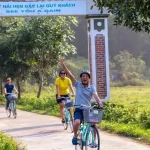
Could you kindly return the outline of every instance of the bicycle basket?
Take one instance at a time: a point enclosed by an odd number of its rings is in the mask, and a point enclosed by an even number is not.
[[[101,122],[103,113],[103,110],[93,109],[86,109],[88,110],[84,110],[83,113],[84,118],[84,122],[90,123],[94,123],[97,124]]]
[[[67,100],[65,103],[65,107],[72,107],[73,106],[73,102],[71,100]]]
[[[9,102],[10,101],[17,100],[17,95],[15,94],[12,94],[8,95]]]

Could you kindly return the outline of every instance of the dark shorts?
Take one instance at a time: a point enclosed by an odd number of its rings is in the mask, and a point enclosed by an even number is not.
[[[77,119],[81,121],[82,122],[84,118],[83,117],[83,110],[82,110],[78,108],[76,108],[74,114],[74,120],[78,120]]]
[[[57,99],[57,93],[56,96],[56,100],[58,104],[62,103],[62,99]],[[59,95],[62,97],[70,97],[70,95],[68,94],[66,95]]]

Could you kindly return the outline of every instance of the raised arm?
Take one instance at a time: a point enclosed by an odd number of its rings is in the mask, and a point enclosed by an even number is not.
[[[66,66],[64,62],[62,61],[64,60],[61,60],[59,61],[65,71],[69,76],[71,80],[73,85],[75,84],[77,80],[76,80],[74,76]]]
[[[103,104],[101,100],[97,94],[97,92],[96,92],[92,94],[94,95],[93,96],[95,100],[96,100],[100,107],[103,107]]]

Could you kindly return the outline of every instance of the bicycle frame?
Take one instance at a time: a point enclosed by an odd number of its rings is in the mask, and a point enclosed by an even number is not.
[[[16,104],[15,100],[14,100],[10,102],[9,107],[11,111],[12,109],[12,111],[16,109]]]
[[[67,120],[69,123],[70,119],[69,109],[65,107],[64,110],[65,115],[68,120]]]
[[[78,149],[77,145],[79,145],[81,150],[83,150],[84,147],[84,145],[86,150],[89,148],[87,147],[94,148],[95,148],[99,150],[100,148],[100,137],[99,132],[97,128],[94,124],[98,123],[99,122],[101,118],[97,118],[100,119],[95,121],[95,123],[93,119],[91,122],[90,118],[86,117],[86,112],[83,112],[83,114],[85,118],[83,119],[85,119],[80,125],[80,127],[78,131],[77,144],[76,146],[75,144],[75,150],[79,150]],[[78,105],[73,105],[77,108],[81,108],[82,110],[86,110],[86,108],[94,108],[94,106],[90,107],[92,106]],[[96,142],[97,140],[97,144]]]
[[[82,134],[82,142],[86,143],[84,142],[86,142],[86,138],[88,133],[91,126],[91,123],[87,123],[86,126],[83,122],[80,126],[80,130]]]

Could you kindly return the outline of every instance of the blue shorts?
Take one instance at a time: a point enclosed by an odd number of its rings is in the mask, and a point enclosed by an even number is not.
[[[78,108],[76,108],[74,114],[74,120],[77,120],[78,119],[82,122],[84,118],[83,117],[83,110],[82,110]]]

